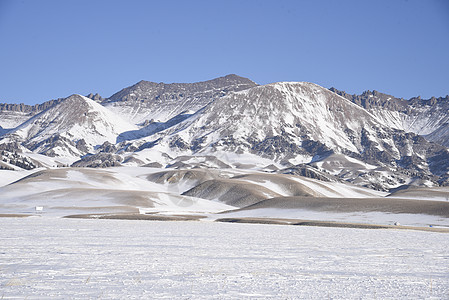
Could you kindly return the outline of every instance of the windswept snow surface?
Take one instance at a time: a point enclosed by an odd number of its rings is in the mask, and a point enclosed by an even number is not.
[[[82,168],[72,168],[44,169],[32,172],[28,171],[19,172],[7,171],[0,174],[5,175],[5,179],[0,180],[0,195],[0,214],[34,214],[36,205],[44,208],[42,214],[49,216],[64,216],[76,214],[101,213],[136,213],[142,210],[146,212],[198,213],[210,213],[234,209],[235,207],[203,199],[179,195],[178,189],[172,189],[168,186],[151,182],[145,179],[145,175],[154,172],[159,169],[145,168],[125,168],[96,169]]]
[[[32,217],[23,219],[0,218],[0,263],[0,296],[4,299],[34,299],[57,298],[84,299],[88,298],[123,299],[127,298],[164,299],[397,299],[445,299],[449,293],[448,251],[449,241],[447,234],[398,230],[374,230],[196,222],[169,222],[71,219]]]

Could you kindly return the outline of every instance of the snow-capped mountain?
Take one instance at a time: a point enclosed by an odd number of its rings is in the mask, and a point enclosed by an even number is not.
[[[108,99],[102,102],[103,105],[135,124],[143,124],[152,120],[159,122],[164,122],[184,112],[194,112],[203,107],[212,101],[234,91],[238,91],[250,88],[256,86],[257,84],[248,79],[234,75],[228,75],[226,76],[207,81],[195,83],[174,83],[170,84],[141,81],[134,85],[117,92]]]
[[[10,132],[5,137],[6,140],[18,142],[30,150],[50,156],[73,156],[77,157],[92,151],[94,147],[102,144],[107,141],[115,143],[118,135],[124,131],[135,130],[135,126],[128,123],[104,107],[89,98],[79,95],[72,95],[53,106],[34,116],[30,119]]]
[[[301,175],[327,181],[345,181],[371,188],[386,190],[408,184],[421,185],[447,185],[449,178],[449,154],[447,144],[449,115],[448,110],[449,97],[426,100],[414,99],[407,101],[376,92],[366,92],[359,96],[305,82],[282,82],[260,86],[248,79],[233,75],[202,82],[183,84],[167,84],[142,81],[117,93],[106,99],[93,94],[88,97],[76,95],[54,101],[30,111],[26,108],[3,109],[6,114],[13,111],[20,114],[29,113],[31,117],[18,126],[11,124],[0,128],[0,150],[7,151],[3,154],[5,167],[13,170],[15,161],[25,161],[28,169],[41,164],[48,166],[60,165],[62,160],[43,162],[42,157],[71,157],[71,162],[80,159],[72,166],[83,167],[99,167],[124,165],[181,168],[231,168],[256,169],[260,171]]]

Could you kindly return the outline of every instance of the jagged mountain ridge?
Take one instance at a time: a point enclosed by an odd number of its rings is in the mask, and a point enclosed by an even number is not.
[[[333,88],[329,89],[342,96],[370,112],[390,127],[425,136],[428,140],[449,147],[449,96],[437,98],[433,97],[427,100],[417,97],[406,100],[375,91],[366,91],[360,95],[351,95]]]
[[[37,114],[62,101],[63,99],[61,98],[59,99],[47,101],[41,104],[32,105],[20,104],[0,103],[0,127],[6,130],[10,130],[18,126],[32,117]]]

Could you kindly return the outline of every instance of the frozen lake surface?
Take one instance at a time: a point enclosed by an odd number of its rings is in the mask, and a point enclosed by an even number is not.
[[[322,299],[447,299],[449,292],[449,234],[402,230],[331,228],[201,222],[168,222],[113,220],[92,220],[31,217],[27,218],[0,218],[0,295],[1,299],[96,298],[239,299],[251,298],[296,299],[307,298]]]

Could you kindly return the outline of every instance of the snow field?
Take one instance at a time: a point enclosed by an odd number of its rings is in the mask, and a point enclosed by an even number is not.
[[[0,218],[0,226],[8,230],[0,230],[0,297],[7,299],[19,298],[36,299],[60,298],[83,299],[87,298],[218,299],[336,299],[444,299],[449,293],[448,251],[449,245],[447,234],[398,230],[372,230],[199,222],[168,222],[70,219],[33,217],[25,219]]]

